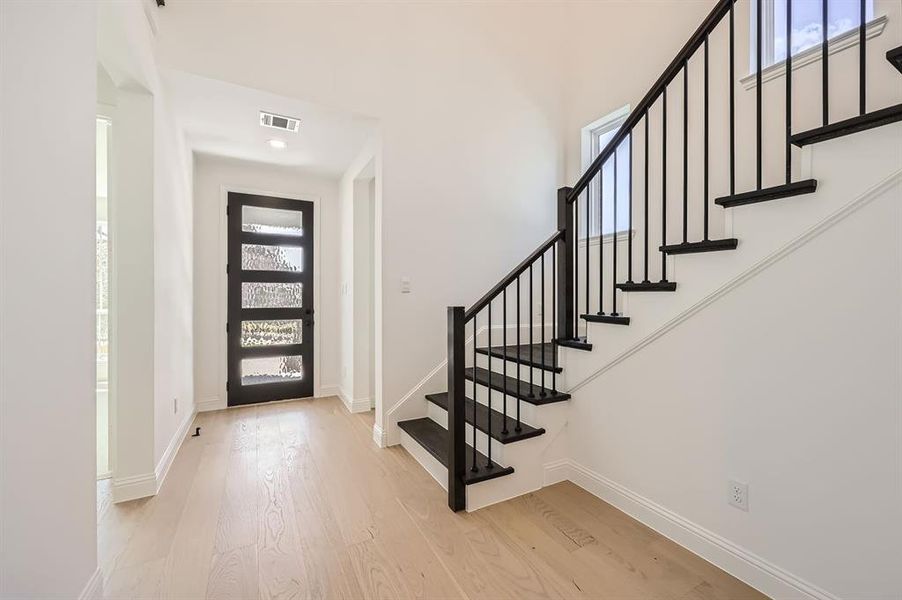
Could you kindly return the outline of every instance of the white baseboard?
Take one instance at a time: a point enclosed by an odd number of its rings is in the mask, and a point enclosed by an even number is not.
[[[196,409],[198,413],[218,410],[222,410],[228,408],[226,401],[217,397],[208,399],[197,402]]]
[[[544,480],[546,485],[568,480],[648,526],[656,531],[772,598],[801,598],[821,600],[839,600],[836,596],[771,563],[742,547],[599,474],[569,459],[564,459],[544,465]]]
[[[357,399],[353,398],[342,389],[339,388],[338,395],[349,412],[354,413],[366,412],[371,410],[371,398],[359,398]]]
[[[376,445],[380,448],[384,448],[388,446],[387,434],[378,424],[374,424],[373,429],[373,440]]]
[[[113,502],[118,503],[156,495],[164,481],[181,445],[188,433],[197,413],[196,406],[194,410],[183,420],[157,464],[153,472],[122,478],[114,478],[111,485]]]
[[[172,437],[166,449],[160,459],[155,469],[156,478],[158,491],[164,480],[178,451],[182,444],[196,416],[197,412],[195,408],[183,421],[176,432]]]
[[[314,393],[314,398],[322,398],[334,396],[340,396],[340,387],[337,385],[324,385],[317,388]]]
[[[124,502],[155,495],[157,492],[157,481],[155,473],[147,473],[143,474],[121,478],[114,477],[111,485],[112,497],[112,502],[117,503]]]
[[[93,573],[81,592],[78,597],[78,600],[99,600],[103,597],[102,588],[102,581],[103,581],[101,569],[98,567]]]

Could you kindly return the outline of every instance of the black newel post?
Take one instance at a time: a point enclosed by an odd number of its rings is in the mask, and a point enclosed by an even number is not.
[[[576,235],[574,224],[573,207],[567,199],[573,188],[563,187],[558,190],[557,207],[557,220],[558,230],[564,233],[562,237],[557,243],[558,247],[556,253],[558,274],[557,281],[557,313],[556,318],[558,338],[564,340],[574,339],[577,333],[574,328],[574,280],[573,260],[575,251]]]
[[[448,307],[448,429],[449,433],[448,494],[449,507],[454,511],[464,510],[466,506],[466,493],[464,479],[466,467],[464,369],[465,371],[465,308],[459,307]]]

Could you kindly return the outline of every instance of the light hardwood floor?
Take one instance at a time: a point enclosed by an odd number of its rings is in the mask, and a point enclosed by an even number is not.
[[[572,484],[562,483],[471,514],[449,512],[444,491],[400,446],[381,450],[372,443],[372,415],[349,415],[336,397],[256,406],[198,415],[202,437],[186,439],[159,494],[153,498],[104,507],[99,524],[99,551],[106,598],[250,599],[259,598],[476,598],[749,599],[764,596]]]

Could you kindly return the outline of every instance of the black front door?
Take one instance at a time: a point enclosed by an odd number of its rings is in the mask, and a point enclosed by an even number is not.
[[[228,197],[228,319],[227,328],[228,350],[228,406],[284,399],[313,396],[313,331],[314,325],[313,290],[313,202],[229,192]]]

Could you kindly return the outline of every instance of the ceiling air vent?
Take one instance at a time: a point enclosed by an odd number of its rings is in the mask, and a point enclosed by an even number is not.
[[[264,111],[260,111],[260,122],[261,126],[297,133],[299,128],[300,119],[269,113]]]

